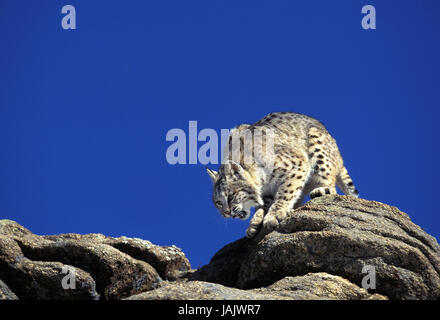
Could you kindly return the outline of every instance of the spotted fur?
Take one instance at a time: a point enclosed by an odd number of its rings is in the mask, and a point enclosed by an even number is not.
[[[218,172],[208,169],[208,173],[213,181],[213,203],[224,217],[245,219],[249,218],[252,206],[257,209],[246,232],[247,237],[253,237],[262,227],[266,232],[275,229],[292,208],[296,208],[301,205],[305,197],[310,193],[310,198],[332,194],[336,194],[336,184],[346,194],[357,197],[358,193],[345,167],[335,140],[318,120],[301,114],[286,112],[276,112],[268,115],[254,124],[242,124],[231,130],[229,142],[226,147],[226,160],[221,166]],[[254,133],[256,129],[264,131],[269,129],[274,131],[274,155],[270,160],[265,149],[267,143],[263,137],[263,148],[251,151],[253,157],[260,159],[251,163],[246,163],[243,152],[248,145],[240,134],[246,131]],[[238,135],[240,143],[240,156],[237,162],[232,160],[231,140],[234,135]],[[269,160],[273,166],[267,166]]]

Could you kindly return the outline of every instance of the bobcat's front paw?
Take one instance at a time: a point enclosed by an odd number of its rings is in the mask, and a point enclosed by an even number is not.
[[[246,237],[248,238],[252,238],[258,233],[260,228],[256,228],[251,226],[247,228],[246,233]]]
[[[263,221],[263,228],[265,232],[269,232],[274,230],[279,226],[279,222],[276,216],[272,214],[267,214]]]
[[[274,230],[277,229],[281,221],[283,221],[287,216],[287,210],[283,207],[276,206],[272,206],[268,213],[264,218],[263,223],[263,228],[265,232],[269,232]]]
[[[264,210],[261,208],[255,212],[255,213],[252,219],[251,220],[250,224],[246,231],[246,237],[251,238],[253,237],[260,231],[264,216]]]

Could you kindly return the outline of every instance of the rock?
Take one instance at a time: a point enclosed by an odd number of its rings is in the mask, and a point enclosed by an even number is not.
[[[185,268],[190,269],[189,263],[181,251],[175,247],[167,247],[163,248],[153,245],[149,242],[135,239],[104,237],[106,236],[98,234],[82,235],[72,234],[42,237],[32,234],[29,230],[10,220],[0,220],[0,277],[20,299],[118,299],[141,292],[154,289],[162,280],[155,268],[149,264],[148,260],[154,261],[164,275],[178,276],[180,272],[184,272]],[[74,270],[76,290],[64,289],[61,282],[68,274],[67,269],[63,274],[62,269],[70,266]],[[130,256],[130,252],[137,253],[136,257]],[[142,257],[148,257],[147,261],[143,261]],[[117,247],[124,247],[120,251]]]
[[[253,247],[255,246],[256,242],[247,238],[242,238],[227,245],[221,249],[214,255],[209,264],[202,267],[195,272],[189,275],[190,280],[198,280],[217,283],[231,287],[237,287],[239,273],[243,262],[249,254]]]
[[[392,299],[440,299],[440,248],[436,240],[412,222],[408,216],[394,207],[377,202],[337,195],[315,198],[304,206],[291,212],[288,218],[282,222],[278,230],[251,240],[241,239],[224,247],[213,258],[210,263],[191,275],[192,280],[208,281],[239,288],[246,289],[268,286],[285,277],[295,277],[311,273],[325,273],[343,278],[361,288],[363,278],[368,274],[361,273],[365,265],[375,268],[376,282],[375,292]]]
[[[0,281],[0,300],[18,300],[18,298],[9,288],[1,279]]]
[[[340,277],[322,273],[315,273],[302,276],[292,277],[288,277],[276,282],[267,288],[263,288],[246,290],[228,287],[218,284],[200,281],[176,282],[167,283],[155,290],[142,293],[126,298],[129,300],[293,300],[320,300],[325,299],[350,300],[373,299],[386,300],[386,297],[377,294],[371,295],[364,289],[360,288],[346,280]]]
[[[38,236],[11,220],[0,220],[0,299],[119,299],[140,300],[163,299],[208,299],[235,300],[250,299],[287,300],[333,299],[342,300],[382,299],[440,299],[440,247],[436,240],[411,221],[408,215],[389,205],[346,196],[333,195],[316,198],[290,213],[275,231],[251,239],[243,238],[229,244],[217,252],[208,264],[197,270],[191,270],[190,265],[183,252],[175,246],[164,247],[155,245],[146,240],[122,237],[116,238],[98,234],[67,234],[48,236]],[[75,275],[75,290],[62,288],[71,268]]]
[[[270,299],[270,295],[266,295],[262,293],[257,293],[250,290],[242,290],[228,287],[218,284],[199,281],[191,281],[187,282],[174,282],[168,283],[155,290],[150,292],[146,292],[131,296],[126,300],[230,300],[259,299]]]
[[[44,239],[58,240],[62,239],[75,241],[80,240],[109,245],[130,256],[138,260],[143,261],[148,263],[157,271],[161,278],[165,279],[174,280],[187,273],[191,268],[190,263],[182,251],[182,250],[173,245],[171,246],[158,246],[153,244],[149,241],[136,238],[132,238],[122,237],[116,238],[105,236],[101,234],[90,234],[86,235],[72,234],[62,234],[64,235],[49,236],[45,236]]]
[[[75,285],[78,290],[65,290],[62,286],[62,280],[67,275],[62,272],[64,265],[58,262],[44,261],[34,261],[25,257],[19,245],[14,240],[3,235],[0,235],[0,278],[9,285],[8,286],[16,296],[26,299],[95,299],[100,298],[95,289],[95,282],[87,273],[79,269],[75,270]]]
[[[274,293],[296,300],[345,300],[387,300],[387,297],[377,294],[369,294],[367,290],[359,287],[356,285],[341,277],[332,275],[325,273],[310,273],[304,276],[286,277],[269,286],[266,290],[270,290]]]

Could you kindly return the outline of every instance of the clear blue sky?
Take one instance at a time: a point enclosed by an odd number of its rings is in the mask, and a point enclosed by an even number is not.
[[[168,165],[165,156],[169,144],[164,137],[170,128],[180,128],[188,132],[188,121],[197,120],[199,128],[221,129],[257,120],[272,111],[293,111],[308,114],[321,120],[337,140],[349,171],[363,198],[388,203],[408,213],[413,221],[438,238],[440,234],[439,196],[440,188],[438,131],[440,99],[439,0],[413,0],[229,1],[153,1],[1,0],[0,6],[0,218],[14,219],[37,234],[74,233],[101,233],[114,236],[140,237],[161,245],[175,244],[183,249],[195,268],[207,263],[214,253],[226,244],[243,236],[248,222],[222,219],[211,202],[211,183],[203,165]],[[377,30],[364,31],[361,27],[361,7],[367,4],[375,5],[377,12]],[[61,8],[68,3],[76,7],[77,30],[63,30]]]

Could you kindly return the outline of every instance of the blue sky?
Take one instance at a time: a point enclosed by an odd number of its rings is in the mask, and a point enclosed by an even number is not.
[[[0,6],[0,217],[15,220],[37,234],[74,233],[101,233],[114,236],[140,237],[161,245],[176,245],[182,248],[195,268],[207,263],[214,253],[226,244],[243,236],[248,222],[222,219],[211,202],[211,182],[202,164],[170,166],[166,160],[166,132],[175,127],[187,132],[190,119],[198,122],[198,128],[226,129],[245,122],[254,122],[272,111],[292,111],[308,114],[321,120],[337,140],[347,167],[362,197],[391,204],[408,213],[413,221],[439,239],[440,219],[438,213],[439,150],[438,146],[440,50],[439,43],[440,21],[438,17],[440,3],[434,0],[234,1],[106,1],[2,0]],[[367,4],[375,5],[377,13],[377,30],[361,29],[361,7]],[[76,8],[76,30],[63,30],[61,8],[68,3]]]

